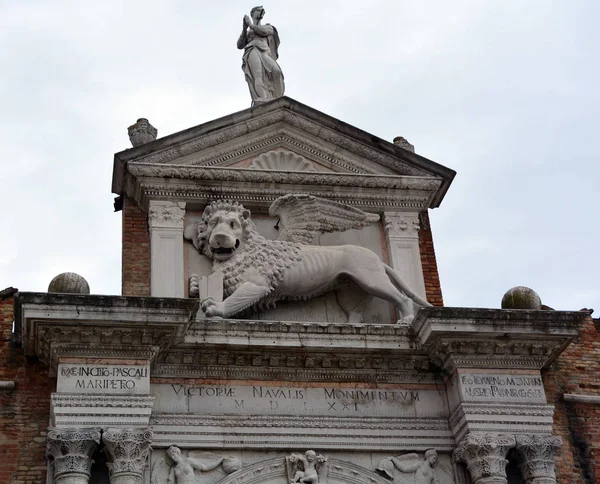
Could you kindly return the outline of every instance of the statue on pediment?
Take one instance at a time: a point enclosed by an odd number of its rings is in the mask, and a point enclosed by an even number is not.
[[[152,484],[206,484],[209,482],[215,482],[225,474],[233,473],[241,468],[241,464],[238,459],[231,457],[226,458],[210,452],[200,451],[189,451],[185,456],[179,447],[172,446],[166,450],[165,458],[160,458],[156,460],[152,468]],[[208,473],[218,468],[222,470],[221,474],[212,479],[208,479]]]
[[[417,453],[411,453],[396,457],[388,457],[384,458],[380,461],[376,470],[380,474],[390,480],[395,484],[449,484],[453,483],[452,471],[446,466],[439,463],[438,455],[436,449],[428,449],[421,458]]]
[[[276,28],[269,24],[262,25],[261,21],[265,14],[265,10],[261,5],[252,9],[250,15],[244,15],[242,31],[237,42],[238,49],[244,49],[242,60],[242,69],[249,87],[253,106],[280,97],[284,96],[284,77],[281,69],[277,62],[278,56],[278,49],[280,42],[278,33]]]
[[[223,291],[225,298],[221,303],[209,297],[202,302],[202,309],[207,317],[231,317],[249,308],[261,309],[272,307],[279,301],[301,301],[308,300],[335,290],[343,280],[351,280],[368,294],[389,301],[398,307],[405,322],[410,322],[414,316],[416,306],[429,306],[429,303],[409,289],[398,273],[382,262],[376,254],[370,250],[356,245],[324,246],[309,245],[317,234],[363,228],[379,220],[379,216],[336,202],[304,194],[291,194],[280,197],[271,204],[269,214],[273,217],[280,217],[279,240],[270,240],[258,234],[248,209],[237,202],[217,200],[205,208],[201,222],[186,226],[184,235],[200,252],[213,261],[213,272],[220,271],[223,275]],[[361,315],[348,314],[350,322],[362,322]]]

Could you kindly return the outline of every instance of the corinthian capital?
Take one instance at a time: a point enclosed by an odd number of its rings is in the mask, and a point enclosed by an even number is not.
[[[521,458],[522,462],[520,465],[521,471],[526,484],[556,484],[554,457],[560,449],[562,445],[562,441],[560,437],[551,435],[516,435],[516,448]]]
[[[111,484],[141,484],[143,479],[143,472],[151,447],[152,438],[153,434],[151,428],[143,428],[141,429],[110,429],[103,434],[102,439],[108,452],[109,462],[107,463],[110,473],[110,480]]]
[[[183,222],[185,214],[185,203],[181,202],[161,201],[151,200],[149,206],[149,220],[150,228],[178,228],[183,229]]]
[[[389,238],[398,238],[417,237],[420,226],[418,214],[406,213],[401,214],[393,212],[385,212],[383,220],[386,234]]]
[[[507,484],[506,469],[507,462],[506,457],[509,450],[514,447],[516,443],[514,437],[509,435],[496,435],[492,434],[480,435],[468,434],[456,450],[454,456],[456,461],[466,463],[468,469],[475,484]]]
[[[55,484],[84,484],[89,481],[91,468],[93,462],[91,457],[100,442],[100,430],[93,428],[69,428],[65,429],[50,429],[47,438],[47,456],[54,475]]]

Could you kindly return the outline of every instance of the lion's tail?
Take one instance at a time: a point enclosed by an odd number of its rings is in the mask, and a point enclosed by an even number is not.
[[[384,263],[386,273],[391,280],[398,289],[402,291],[405,295],[411,299],[417,304],[424,307],[433,306],[420,296],[411,290],[402,279],[398,273],[391,267]]]

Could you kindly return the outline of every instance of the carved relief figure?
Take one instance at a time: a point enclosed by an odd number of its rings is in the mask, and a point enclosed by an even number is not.
[[[300,483],[309,484],[326,484],[327,478],[327,457],[320,454],[318,456],[314,450],[308,450],[304,455],[294,453],[286,458],[287,469],[290,484]]]
[[[238,470],[242,467],[240,463],[236,458],[225,458],[209,452],[197,451],[190,451],[187,456],[183,455],[180,448],[173,446],[166,450],[166,457],[157,459],[152,468],[152,484],[205,484],[208,482],[213,482],[219,478],[208,480],[203,474],[215,470],[220,466],[222,470],[225,474],[229,474]]]
[[[281,225],[278,241],[268,240],[259,235],[247,209],[237,202],[217,201],[206,207],[201,222],[187,226],[184,234],[202,254],[213,260],[213,271],[222,271],[225,301],[217,302],[210,298],[202,301],[202,309],[207,317],[230,317],[250,307],[262,308],[271,307],[278,301],[292,301],[307,300],[327,293],[335,289],[340,279],[350,279],[369,294],[396,304],[406,322],[414,317],[414,305],[430,306],[426,301],[411,291],[394,270],[382,262],[375,253],[365,248],[353,245],[331,246],[307,246],[318,233],[340,231],[367,226],[379,217],[339,203],[307,195],[286,195],[275,200],[268,211],[270,215],[279,217]]]
[[[381,460],[376,470],[385,477],[390,479],[396,484],[450,484],[453,482],[452,471],[445,466],[439,464],[437,452],[435,449],[430,449],[425,452],[423,459],[416,453],[405,454],[399,457],[389,457]]]
[[[266,13],[262,6],[252,8],[250,15],[244,15],[242,32],[237,42],[238,49],[244,49],[242,60],[242,67],[251,95],[253,105],[283,96],[285,87],[283,73],[277,62],[278,56],[278,49],[280,42],[278,33],[276,28],[270,24],[262,25],[261,21]]]

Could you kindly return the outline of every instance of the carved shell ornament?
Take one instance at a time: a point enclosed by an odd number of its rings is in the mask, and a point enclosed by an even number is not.
[[[315,172],[316,170],[312,164],[302,156],[287,150],[274,150],[262,154],[253,160],[250,166],[251,169],[286,171]]]

